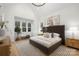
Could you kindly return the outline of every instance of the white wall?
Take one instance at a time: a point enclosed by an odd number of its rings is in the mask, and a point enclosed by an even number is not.
[[[8,27],[11,33],[11,36],[12,36],[12,41],[14,41],[14,25],[15,25],[14,22],[16,22],[14,21],[14,16],[22,17],[22,18],[27,18],[35,21],[36,19],[35,16],[31,8],[28,6],[28,4],[11,4],[9,3],[9,4],[4,4],[4,9],[3,9],[4,19],[10,22],[8,23]],[[35,30],[33,31],[35,33]],[[34,27],[36,27],[36,25]],[[35,22],[34,22],[35,25]],[[35,29],[35,28],[34,28]]]
[[[61,15],[60,16],[60,24],[64,25],[62,24],[64,24],[66,28],[66,30],[70,27],[74,27],[75,26],[79,28],[79,6],[69,6],[67,7],[62,9],[58,11],[52,13],[47,16],[43,16],[40,18],[42,23],[43,21],[45,26],[46,25],[46,21],[49,16]],[[40,27],[39,26],[39,28],[40,28]]]
[[[11,32],[12,37],[14,38],[14,16],[22,17],[23,18],[27,18],[33,20],[34,20],[34,22],[33,27],[34,25],[33,29],[33,33],[35,36],[38,32],[39,34],[40,28],[40,23],[43,22],[44,22],[44,25],[46,25],[46,21],[49,16],[54,16],[52,15],[56,16],[54,15],[60,15],[60,22],[61,24],[65,24],[67,29],[69,27],[72,26],[79,26],[79,22],[78,24],[79,20],[78,21],[79,17],[79,6],[69,6],[65,8],[65,7],[61,9],[54,11],[56,12],[51,12],[51,14],[50,14],[48,13],[50,11],[48,9],[48,12],[46,12],[49,14],[43,15],[41,13],[41,17],[40,15],[37,15],[41,12],[38,13],[38,11],[36,12],[37,11],[34,9],[35,10],[31,9],[34,7],[31,7],[28,3],[26,4],[18,4],[14,3],[16,4],[12,4],[8,3],[10,4],[4,4],[2,9],[0,9],[0,15],[4,15],[4,19],[9,21],[8,25],[7,23],[9,29]],[[13,39],[12,39],[13,41],[15,40]],[[43,8],[42,10],[44,11]],[[35,13],[37,14],[34,13],[37,12]]]

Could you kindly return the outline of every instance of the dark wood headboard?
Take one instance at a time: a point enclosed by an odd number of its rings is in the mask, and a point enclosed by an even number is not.
[[[55,26],[43,27],[43,30],[41,31],[45,32],[54,33],[52,32],[56,33],[59,33],[61,38],[62,38],[62,44],[65,44],[65,26],[63,25],[55,25]]]

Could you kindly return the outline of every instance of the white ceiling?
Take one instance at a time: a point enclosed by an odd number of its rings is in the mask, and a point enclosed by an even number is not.
[[[43,6],[39,7],[34,6],[31,4],[30,4],[33,10],[33,11],[36,15],[37,16],[39,17],[48,15],[59,10],[63,10],[61,9],[71,6],[79,6],[79,4],[77,3],[47,3]]]
[[[40,18],[41,16],[45,16],[57,11],[70,6],[79,6],[79,3],[47,3],[43,6],[39,7],[37,7],[33,5],[31,4],[33,3],[25,3],[25,5],[27,5],[32,9],[36,16],[36,17]],[[8,3],[4,4],[0,4],[0,6],[3,6],[7,4]],[[17,4],[18,4],[18,3],[17,2]]]

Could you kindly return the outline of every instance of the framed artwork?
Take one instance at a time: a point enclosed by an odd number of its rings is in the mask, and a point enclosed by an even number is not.
[[[60,25],[60,15],[56,15],[55,17],[54,15],[54,24],[56,25]]]
[[[47,23],[48,26],[53,26],[53,16],[52,16],[48,18]]]
[[[57,16],[52,16],[48,17],[47,21],[47,25],[50,26],[56,25],[60,25],[60,15],[55,15]]]

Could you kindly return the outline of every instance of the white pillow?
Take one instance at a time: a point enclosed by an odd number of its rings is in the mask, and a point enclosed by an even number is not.
[[[44,37],[48,38],[52,38],[52,33],[44,33]]]
[[[54,38],[55,37],[59,37],[61,35],[57,33],[53,33]]]
[[[49,38],[52,38],[52,33],[49,33]]]
[[[49,38],[49,34],[48,33],[44,33],[43,36],[47,38]]]

